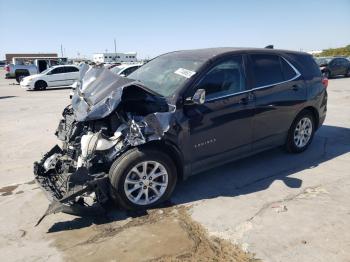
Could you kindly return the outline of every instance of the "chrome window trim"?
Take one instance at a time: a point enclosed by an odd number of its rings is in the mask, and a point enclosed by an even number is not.
[[[271,84],[257,87],[253,88],[252,89],[239,92],[225,95],[212,98],[207,100],[206,98],[205,103],[208,102],[219,99],[228,97],[245,93],[250,92],[256,90],[262,89],[273,86],[286,83],[295,80],[301,76],[301,74],[288,60],[283,57],[279,55],[276,56],[278,56],[288,63],[289,66],[293,69],[296,74],[293,78],[284,81]]]

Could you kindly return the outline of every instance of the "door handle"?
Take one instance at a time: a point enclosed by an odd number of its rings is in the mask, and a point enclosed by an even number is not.
[[[242,98],[241,98],[239,102],[240,104],[244,104],[245,105],[249,103],[249,101],[248,97],[244,97]]]
[[[292,90],[294,91],[298,91],[300,87],[299,85],[295,84],[292,86]]]
[[[251,93],[248,94],[248,95],[242,98],[241,98],[239,103],[242,104],[244,104],[245,105],[254,100],[254,95]]]

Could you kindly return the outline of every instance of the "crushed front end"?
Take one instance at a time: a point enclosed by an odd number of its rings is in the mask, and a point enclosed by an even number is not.
[[[130,148],[144,144],[152,140],[160,140],[169,127],[171,116],[175,112],[175,107],[168,104],[164,98],[157,96],[131,80],[114,76],[108,70],[99,68],[90,68],[81,79],[81,88],[76,91],[72,100],[72,104],[65,108],[55,134],[62,143],[62,146],[55,145],[40,161],[34,163],[34,169],[35,179],[51,200],[51,204],[43,217],[51,213],[62,212],[74,214],[80,214],[85,207],[95,207],[108,201],[109,197],[109,183],[108,172],[114,161],[124,152]]]

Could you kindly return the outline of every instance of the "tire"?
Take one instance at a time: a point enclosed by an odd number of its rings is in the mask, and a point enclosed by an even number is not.
[[[46,82],[42,80],[37,80],[39,81],[35,82],[34,86],[34,90],[45,90],[47,88],[47,84]]]
[[[346,72],[345,77],[350,77],[350,68],[347,73]]]
[[[29,74],[27,74],[23,73],[23,75],[21,72],[20,74],[16,74],[15,78],[17,83],[20,83],[23,78],[27,76],[29,76]]]
[[[109,172],[111,198],[119,205],[123,208],[129,210],[141,210],[154,207],[164,202],[169,199],[175,187],[177,180],[177,171],[174,163],[168,155],[154,149],[133,148],[118,158],[112,165]],[[146,175],[143,174],[145,164],[146,166]],[[127,195],[126,191],[132,192]],[[152,171],[154,175],[152,179]],[[158,163],[158,168],[155,167]]]
[[[323,76],[329,79],[331,78],[331,74],[330,71],[324,71],[323,74]]]
[[[312,141],[314,136],[315,130],[315,119],[313,114],[309,110],[305,110],[300,113],[295,119],[292,124],[288,133],[286,144],[286,148],[288,152],[295,153],[300,153],[306,150]],[[305,124],[305,129],[301,128],[304,122]],[[311,130],[306,128],[307,126],[311,126]]]

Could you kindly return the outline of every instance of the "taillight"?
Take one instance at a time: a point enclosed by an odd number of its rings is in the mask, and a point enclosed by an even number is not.
[[[7,66],[9,65],[5,66],[5,71],[9,72],[10,70],[9,71],[9,66]]]
[[[328,78],[324,77],[322,80],[322,83],[325,88],[329,87],[328,86]]]

